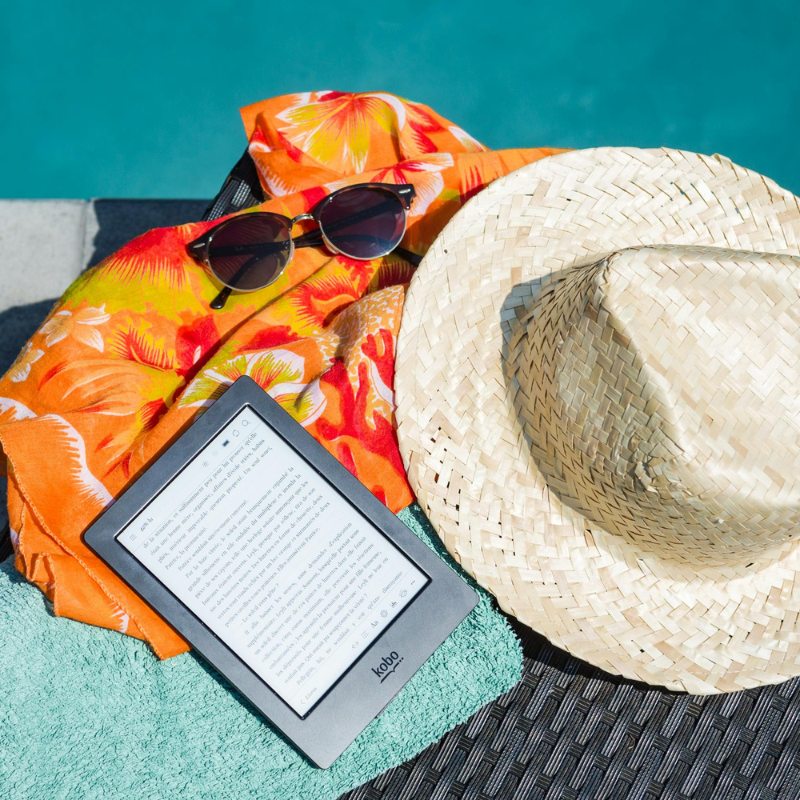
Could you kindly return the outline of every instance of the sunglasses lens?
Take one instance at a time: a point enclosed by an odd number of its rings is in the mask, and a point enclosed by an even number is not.
[[[263,214],[245,214],[222,226],[212,237],[208,253],[208,260],[211,270],[222,283],[236,290],[247,291],[263,288],[271,283],[278,277],[289,262],[291,251],[290,232],[286,220]]]
[[[320,227],[327,240],[340,252],[353,258],[367,260],[385,255],[398,246],[405,230],[405,210],[401,201],[393,192],[385,189],[371,188],[355,188],[343,191],[322,208],[319,218]]]

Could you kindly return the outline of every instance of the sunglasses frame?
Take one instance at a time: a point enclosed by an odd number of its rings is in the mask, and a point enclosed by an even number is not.
[[[390,192],[400,200],[403,211],[403,230],[400,237],[401,242],[407,228],[408,212],[417,193],[414,186],[410,184],[363,183],[345,186],[331,193],[321,200],[309,211],[292,218],[271,212],[243,212],[224,220],[186,245],[188,253],[207,268],[216,280],[225,288],[211,304],[211,308],[222,308],[231,291],[246,293],[258,291],[272,284],[281,276],[292,261],[296,248],[323,245],[335,254],[340,254],[355,260],[368,261],[382,257],[402,248],[395,246],[383,253],[365,258],[361,258],[344,253],[332,244],[325,233],[320,217],[326,206],[344,193],[357,189],[378,189]],[[229,285],[218,276],[210,262],[210,252],[212,241],[218,232],[246,216],[248,219],[254,217],[268,217],[285,223],[289,234],[290,253],[286,263],[269,282],[257,288],[243,289]],[[317,225],[317,229],[303,234],[295,239],[290,236],[295,224],[305,220],[313,220]],[[409,253],[415,263],[419,263],[419,257]]]

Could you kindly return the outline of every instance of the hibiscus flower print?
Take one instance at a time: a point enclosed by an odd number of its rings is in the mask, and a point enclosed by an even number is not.
[[[68,310],[59,311],[47,320],[39,330],[40,334],[46,336],[45,342],[46,346],[50,347],[70,336],[82,343],[92,347],[100,352],[104,352],[104,341],[99,331],[94,328],[110,320],[110,315],[105,312],[105,303],[100,307],[86,307],[74,313]]]
[[[36,414],[20,402],[14,399],[5,397],[0,397],[0,424],[19,420],[35,418]]]
[[[43,351],[39,349],[34,349],[31,342],[28,342],[22,350],[16,360],[8,371],[8,375],[11,381],[17,383],[25,381],[28,377],[31,371],[32,365],[44,355]]]
[[[299,96],[297,104],[276,115],[281,124],[279,132],[291,146],[303,152],[320,164],[343,175],[359,174],[367,168],[371,140],[383,141],[387,135],[396,137],[396,133],[405,123],[405,109],[400,99],[387,93],[346,93],[330,92],[318,95],[315,100],[309,101],[307,97]]]
[[[461,128],[452,124],[448,129],[453,136],[462,144],[465,150],[469,152],[478,152],[485,151],[488,149],[473,137]]]
[[[378,171],[372,179],[377,182],[392,183],[400,185],[408,183],[413,184],[417,192],[409,213],[410,218],[423,215],[442,192],[445,184],[442,171],[454,165],[453,157],[446,153],[433,153],[417,160],[404,161],[394,166]]]
[[[291,351],[280,348],[241,354],[205,370],[187,387],[179,402],[180,406],[195,407],[209,407],[241,376],[248,375],[302,425],[307,426],[316,420],[325,408],[326,400],[316,380],[307,383],[305,376],[305,361],[303,357]]]

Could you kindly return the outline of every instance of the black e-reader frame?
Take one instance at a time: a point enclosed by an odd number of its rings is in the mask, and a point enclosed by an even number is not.
[[[203,414],[91,525],[84,535],[85,543],[152,607],[294,745],[319,768],[327,768],[389,703],[401,688],[478,603],[478,595],[253,380],[242,376]],[[297,710],[186,605],[118,539],[135,519],[137,531],[143,514],[190,465],[195,465],[211,442],[218,443],[220,431],[228,430],[245,408],[251,411],[315,473],[346,501],[354,515],[383,535],[425,578],[405,606],[308,709]]]

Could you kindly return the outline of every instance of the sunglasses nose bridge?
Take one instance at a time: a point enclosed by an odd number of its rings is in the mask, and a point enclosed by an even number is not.
[[[295,226],[298,222],[306,220],[314,220],[313,214],[309,213],[303,213],[291,219],[289,224],[290,230]]]

